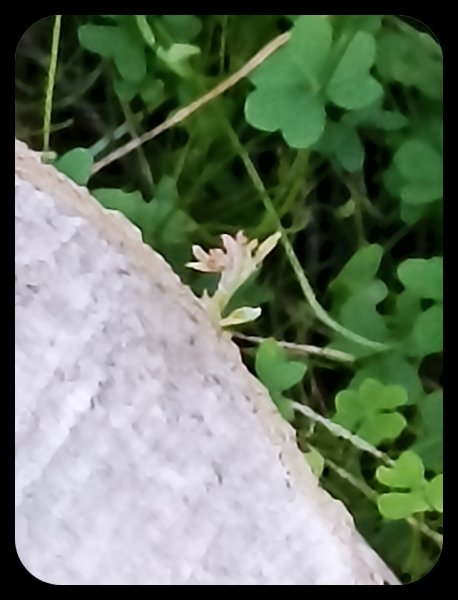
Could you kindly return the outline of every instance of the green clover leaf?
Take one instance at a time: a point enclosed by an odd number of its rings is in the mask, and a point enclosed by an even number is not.
[[[425,492],[426,497],[431,507],[438,512],[443,512],[443,476],[444,475],[440,474],[430,481],[427,486]]]
[[[345,114],[342,118],[341,122],[352,128],[359,127],[372,128],[384,131],[397,131],[407,126],[409,122],[406,116],[399,111],[393,110],[384,110],[382,101],[373,103],[368,106],[358,110],[354,110]]]
[[[288,360],[286,353],[274,339],[267,339],[261,343],[256,353],[255,368],[258,377],[265,387],[268,389],[272,399],[282,415],[287,421],[292,421],[294,417],[294,411],[292,407],[291,400],[285,397],[282,392],[290,388],[302,380],[307,370],[307,366],[301,362]]]
[[[200,54],[200,49],[198,46],[182,43],[174,43],[168,49],[158,48],[157,55],[170,69],[180,76],[184,77],[188,77],[192,76],[192,71],[190,71],[188,63],[191,57]]]
[[[380,265],[383,252],[381,245],[373,244],[361,248],[354,254],[331,283],[329,287],[333,300],[331,314],[344,326],[363,336],[382,342],[388,340],[388,330],[383,317],[377,310],[377,306],[387,295],[388,291],[386,285],[380,280],[375,277]],[[331,347],[344,351],[350,352],[356,356],[361,357],[371,353],[371,350],[347,340],[341,336],[336,336]]]
[[[124,102],[130,102],[138,93],[149,110],[153,110],[159,106],[166,99],[165,88],[163,81],[147,77],[144,80],[138,83],[134,83],[121,79],[114,81],[114,89],[119,98]]]
[[[443,462],[443,397],[442,390],[438,390],[421,399],[418,403],[421,417],[420,433],[418,435],[418,441],[414,444],[412,448],[421,458],[426,468],[439,472],[442,470]]]
[[[162,15],[159,20],[173,41],[179,43],[186,43],[195,39],[202,29],[202,25],[201,21],[198,17],[191,15]]]
[[[414,404],[422,395],[423,389],[421,380],[418,374],[418,370],[399,352],[392,352],[368,358],[367,360],[357,371],[349,386],[352,389],[358,389],[365,379],[375,379],[386,385],[399,385],[406,389],[408,393],[409,400],[408,404]]]
[[[171,177],[164,176],[157,185],[154,198],[146,203],[139,192],[128,193],[120,189],[97,189],[92,192],[93,196],[107,209],[119,211],[140,229],[144,242],[163,254],[177,274],[182,275],[185,269],[184,265],[189,259],[189,235],[195,227],[194,221],[184,212],[179,208],[178,197],[175,182]]]
[[[387,329],[384,318],[377,310],[377,305],[386,298],[388,291],[387,287],[381,280],[373,280],[366,288],[355,293],[345,301],[337,313],[339,322],[346,327],[366,337],[379,341],[385,341],[387,338]]]
[[[57,159],[54,165],[60,172],[66,175],[76,183],[79,185],[86,185],[88,182],[91,174],[91,170],[94,163],[93,157],[88,150],[81,148],[74,148]]]
[[[178,196],[174,180],[168,177],[163,177],[157,187],[155,197],[149,202],[145,202],[139,192],[128,193],[118,189],[97,189],[92,192],[94,196],[105,208],[121,212],[142,231],[144,242],[152,244],[172,244],[186,242],[192,223],[188,217],[178,208]]]
[[[122,78],[129,82],[136,83],[141,82],[146,75],[147,71],[145,48],[145,44],[143,38],[138,35],[133,35],[121,22],[119,25],[101,26],[90,24],[83,25],[79,27],[78,32],[79,41],[83,47],[92,52],[113,60]]]
[[[362,290],[374,279],[378,271],[383,254],[383,249],[381,245],[377,244],[371,244],[361,248],[356,252],[352,256],[331,283],[329,288],[334,297],[338,300],[346,299],[352,294]]]
[[[411,291],[421,298],[443,301],[443,257],[433,257],[428,259],[408,259],[401,263],[398,269],[398,278],[403,284],[405,288]]]
[[[400,193],[402,201],[408,204],[419,205],[426,204],[442,198],[443,192],[442,169],[442,156],[428,143],[421,139],[414,138],[405,141],[395,153],[393,161],[402,178]]]
[[[399,82],[402,86],[415,87],[426,96],[433,99],[441,99],[443,91],[443,69],[441,48],[431,36],[411,29],[408,35],[404,32],[387,30],[382,31],[377,41],[378,49],[376,61],[377,70],[385,80]]]
[[[405,287],[405,291],[398,295],[396,320],[406,340],[406,349],[409,355],[417,357],[423,357],[433,353],[441,352],[443,345],[443,309],[442,305],[443,293],[443,257],[433,257],[429,259],[408,259],[399,265],[397,273],[399,279]],[[437,302],[426,310],[422,310],[421,299],[435,300]]]
[[[439,475],[430,481],[426,481],[424,475],[424,466],[420,457],[414,451],[405,451],[391,467],[380,466],[376,472],[376,477],[379,482],[389,487],[406,491],[381,494],[377,501],[380,512],[386,519],[400,519],[407,518],[416,513],[430,510],[443,511],[443,476]]]
[[[347,125],[343,120],[337,123],[330,121],[327,122],[324,134],[315,147],[315,150],[319,151],[322,155],[331,157],[346,171],[351,172],[355,172],[362,169],[365,154],[364,149],[356,129]]]
[[[377,500],[377,504],[380,512],[385,518],[395,520],[407,518],[418,512],[423,512],[429,509],[429,504],[420,492],[413,492],[409,493],[390,493],[382,494]]]
[[[414,325],[409,346],[409,351],[412,355],[422,357],[432,354],[441,352],[443,348],[443,309],[442,304],[436,304],[420,314]]]
[[[347,389],[338,393],[336,397],[336,413],[334,417],[334,421],[376,446],[386,440],[392,440],[397,438],[406,425],[406,420],[403,415],[396,411],[397,407],[405,405],[408,401],[407,391],[403,387],[396,385],[384,385],[376,380],[368,379],[363,382],[358,390]]]
[[[369,32],[358,31],[351,40],[329,76],[328,72],[333,56],[333,29],[328,20],[318,15],[300,16],[294,23],[289,41],[257,69],[251,77],[256,89],[248,96],[245,107],[245,117],[251,125],[261,130],[271,132],[280,131],[288,144],[294,148],[307,148],[318,142],[324,132],[326,119],[325,105],[327,99],[340,107],[349,110],[363,108],[381,98],[383,91],[380,85],[370,74],[370,69],[375,59],[375,39]],[[351,139],[357,157],[347,161],[344,168],[355,171],[361,164],[359,140]]]
[[[296,361],[289,361],[285,352],[274,339],[267,339],[260,344],[256,356],[255,366],[257,375],[263,384],[271,391],[277,391],[282,392],[290,388],[303,379],[307,368],[304,363]]]
[[[383,88],[377,80],[370,75],[370,70],[375,60],[376,50],[375,38],[367,32],[358,31],[352,39],[331,78],[327,87],[328,98],[336,105],[349,110],[363,108],[378,100],[383,94]]]
[[[248,122],[259,129],[271,132],[280,130],[288,144],[295,148],[305,148],[310,146],[320,138],[324,130],[325,122],[325,112],[323,102],[317,95],[319,88],[318,81],[323,62],[327,55],[332,42],[332,29],[328,22],[319,16],[302,16],[296,21],[291,33],[290,41],[259,67],[250,78],[257,89],[248,96],[245,108],[245,114]]]
[[[305,92],[296,86],[289,89],[283,89],[284,97],[279,96],[279,91],[275,86],[269,87],[265,86],[252,92],[247,100],[245,114],[248,122],[255,127],[263,131],[273,132],[279,129],[288,145],[293,148],[308,148],[320,138],[324,130],[325,120],[325,112],[322,103],[311,92]],[[284,109],[287,103],[287,110]]]
[[[377,479],[382,483],[393,488],[417,488],[422,486],[424,478],[424,466],[419,456],[411,451],[405,451],[395,463],[393,467],[388,467],[382,466],[377,469]]]

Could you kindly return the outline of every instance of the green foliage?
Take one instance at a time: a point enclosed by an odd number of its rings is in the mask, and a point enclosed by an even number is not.
[[[442,391],[438,390],[422,398],[419,403],[420,421],[418,438],[412,448],[421,458],[426,468],[432,470],[437,473],[441,473],[443,461],[443,396]]]
[[[418,373],[418,369],[400,352],[391,352],[373,356],[364,361],[357,370],[349,386],[352,389],[358,389],[365,379],[374,379],[385,385],[397,385],[402,387],[408,392],[409,404],[414,404],[422,396],[423,390],[421,380]]]
[[[336,399],[336,412],[334,420],[361,437],[376,446],[380,445],[383,441],[396,439],[406,426],[406,418],[395,409],[406,404],[408,399],[405,387],[394,385],[384,385],[375,380],[368,379],[363,382],[358,390],[345,390],[338,393]]]
[[[101,189],[93,190],[92,194],[107,209],[119,211],[141,230],[144,241],[162,251],[171,264],[178,268],[183,267],[183,261],[190,257],[189,246],[189,236],[195,226],[191,218],[179,208],[177,192],[175,182],[170,177],[164,177],[158,184],[154,198],[145,203],[139,192],[128,193],[118,189]]]
[[[353,331],[370,339],[382,342],[387,341],[389,334],[387,325],[384,319],[377,310],[377,306],[386,298],[388,291],[386,284],[376,277],[380,264],[383,252],[382,246],[375,244],[359,248],[329,286],[329,292],[332,298],[332,313],[340,323]],[[340,335],[336,335],[332,347],[351,352],[359,356],[363,356],[371,352]]]
[[[339,167],[351,173],[361,171],[364,161],[364,148],[355,128],[348,124],[342,119],[339,123],[328,121],[324,133],[322,137],[315,147],[323,155],[329,158]]]
[[[319,478],[322,476],[325,466],[325,461],[322,455],[315,449],[309,449],[311,450],[303,454],[316,477]]]
[[[443,347],[443,307],[438,305],[430,308],[423,312],[418,318],[414,325],[412,332],[410,343],[410,353],[422,357],[435,353],[441,352]]]
[[[442,158],[432,147],[422,140],[416,139],[411,139],[404,142],[394,156],[394,163],[398,170],[403,180],[401,191],[401,199],[408,204],[422,204],[431,202],[442,198]]]
[[[378,50],[376,61],[377,69],[384,79],[399,83],[404,86],[415,88],[427,97],[436,100],[442,100],[442,53],[440,48],[430,36],[405,27],[394,30],[386,29],[381,32],[378,41]]]
[[[438,475],[428,482],[425,478],[424,466],[419,456],[412,451],[405,451],[400,456],[392,467],[381,466],[377,469],[376,476],[379,482],[390,488],[406,490],[401,492],[391,492],[379,495],[378,506],[383,516],[388,519],[401,519],[409,517],[417,513],[432,510],[439,512],[443,512],[443,475]]]
[[[441,352],[443,345],[443,309],[442,305],[443,289],[443,262],[442,257],[434,257],[430,259],[408,259],[401,264],[398,269],[398,277],[403,284],[410,300],[411,307],[413,302],[416,309],[414,313],[416,317],[412,324],[411,330],[406,341],[406,352],[410,355],[422,358],[431,354]],[[419,308],[421,299],[433,300],[437,302],[423,311]]]
[[[85,148],[75,148],[62,155],[59,159],[55,161],[54,166],[61,172],[66,175],[79,185],[86,185],[90,179],[91,171],[94,161],[92,156]]]
[[[332,30],[326,21],[317,16],[299,17],[292,30],[290,42],[262,64],[250,78],[257,88],[247,99],[245,111],[248,122],[254,126],[265,131],[281,131],[286,141],[292,148],[307,148],[318,140],[324,131],[325,121],[325,109],[321,98],[317,93],[318,83],[317,79],[321,71],[331,43]]]
[[[120,75],[124,80],[135,84],[139,82],[145,77],[147,69],[145,46],[144,40],[136,34],[135,30],[126,26],[127,22],[119,20],[118,24],[106,26],[87,24],[80,27],[78,31],[79,41],[83,47],[92,52],[113,60]]]
[[[443,261],[442,257],[435,257],[428,259],[408,259],[398,266],[398,276],[405,288],[421,298],[430,299],[438,301],[442,301],[443,297]]]
[[[290,399],[284,396],[283,392],[294,386],[302,380],[308,367],[302,362],[292,361],[288,360],[286,353],[278,344],[274,339],[266,339],[259,347],[256,354],[256,360],[255,365],[256,373],[262,383],[268,389],[273,401],[283,416],[290,421],[294,418],[294,411],[292,407]]]
[[[157,187],[155,197],[150,201],[146,203],[138,192],[127,193],[117,189],[99,189],[92,192],[105,208],[121,212],[141,229],[145,241],[153,245],[155,241],[159,240],[170,243],[186,241],[190,220],[178,207],[178,196],[174,181],[170,178],[164,177]]]
[[[201,23],[197,17],[184,15],[162,15],[156,22],[160,39],[175,41],[165,47],[158,43],[147,16],[116,16],[110,25],[85,24],[78,27],[78,35],[81,46],[90,51],[112,61],[116,68],[118,75],[114,82],[114,90],[122,101],[129,102],[139,95],[149,110],[156,108],[166,99],[164,81],[150,74],[151,70],[157,71],[158,64],[160,69],[160,65],[182,77],[188,77],[190,73],[188,62],[191,57],[200,54],[200,47],[187,43],[198,35],[201,29]]]
[[[329,81],[327,92],[328,97],[336,105],[349,110],[360,109],[372,104],[382,96],[383,90],[379,82],[369,73],[374,62],[376,53],[376,45],[374,37],[368,33],[359,30],[354,36],[346,48]]]
[[[243,307],[262,307],[262,315],[247,326],[247,333],[266,339],[255,354],[254,369],[285,418],[294,423],[301,448],[324,486],[349,507],[360,530],[406,583],[429,572],[439,553],[442,530],[443,413],[442,384],[443,275],[442,244],[443,149],[442,138],[442,52],[434,37],[391,15],[297,16],[189,15],[96,15],[63,17],[51,123],[51,148],[58,156],[55,166],[81,185],[87,185],[105,207],[120,211],[140,229],[145,242],[161,252],[199,298],[212,278],[215,292],[219,277],[187,270],[193,243],[208,248],[219,246],[221,234],[243,230],[249,239],[264,239],[283,224],[294,255],[323,311],[348,331],[385,346],[363,345],[326,323],[291,269],[291,257],[278,248],[258,276],[251,278],[232,296],[225,315]],[[16,135],[41,151],[45,81],[43,66],[53,19],[35,23],[18,45],[16,67]],[[175,126],[99,172],[93,168],[101,158],[125,142],[142,135],[237,71],[287,26],[292,37],[243,80]],[[347,352],[353,360],[343,362],[307,351],[307,365],[288,360],[288,354],[271,338]],[[293,410],[293,401],[304,404],[372,444],[373,454]],[[250,367],[252,349],[241,347]],[[266,210],[265,194],[272,200],[272,210]],[[255,171],[249,174],[245,152]]]
[[[266,61],[250,78],[257,88],[247,99],[245,111],[248,122],[259,129],[272,132],[280,130],[286,142],[293,148],[309,148],[320,139],[325,129],[327,101],[348,110],[365,108],[383,95],[381,84],[369,73],[375,59],[376,46],[374,37],[369,33],[361,31],[354,34],[337,61],[335,56],[339,41],[333,43],[333,30],[329,22],[318,16],[302,16],[294,22],[289,43]],[[352,143],[360,152],[360,145],[350,137]]]

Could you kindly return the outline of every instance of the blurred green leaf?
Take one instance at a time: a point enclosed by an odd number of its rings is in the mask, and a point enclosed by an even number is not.
[[[328,22],[321,17],[312,15],[299,17],[292,28],[290,41],[265,61],[250,77],[256,88],[246,99],[245,114],[248,122],[259,129],[272,132],[280,130],[288,144],[295,148],[305,148],[310,146],[320,138],[324,130],[325,114],[323,102],[317,95],[318,79],[332,41],[332,30]]]
[[[421,298],[431,299],[441,301],[443,297],[443,257],[434,257],[427,259],[408,259],[402,263],[398,268],[398,277],[405,287],[415,293]]]
[[[146,62],[145,46],[142,37],[133,35],[121,24],[117,26],[101,26],[90,24],[79,26],[78,34],[81,45],[88,50],[104,57],[113,59],[120,74],[123,79],[129,82],[136,83],[141,81],[145,77],[147,69]]]
[[[195,39],[202,29],[202,25],[201,21],[198,17],[191,15],[164,15],[159,18],[162,24],[174,42],[183,43],[189,42]]]
[[[145,241],[159,247],[163,244],[169,245],[186,241],[189,233],[194,226],[192,221],[178,206],[178,196],[174,180],[168,177],[163,177],[157,187],[155,197],[149,202],[144,201],[139,192],[127,193],[119,189],[99,189],[92,192],[105,208],[121,212],[141,230]]]
[[[439,100],[442,96],[443,80],[443,72],[442,53],[440,47],[429,35],[418,32],[411,28],[408,36],[405,32],[385,30],[381,33],[378,39],[378,49],[376,61],[376,66],[383,78],[397,82],[404,86],[412,86],[417,88],[428,97]]]
[[[408,400],[407,392],[403,387],[395,385],[384,385],[377,380],[368,379],[363,381],[358,390],[349,389],[339,392],[336,397],[336,411],[333,420],[369,442],[376,446],[383,441],[396,439],[406,425],[406,419],[395,409],[406,404]]]
[[[306,370],[306,365],[301,362],[293,361],[288,360],[285,352],[274,339],[267,339],[260,345],[256,354],[256,361],[255,366],[257,374],[262,383],[271,391],[275,391],[282,392],[290,388],[300,381],[304,377]]]
[[[414,325],[409,346],[409,350],[412,355],[423,357],[434,353],[441,352],[443,348],[443,310],[442,305],[437,304],[420,314]]]
[[[359,31],[355,35],[348,46],[332,76],[327,87],[327,93],[330,100],[340,107],[348,109],[358,109],[370,105],[383,95],[383,88],[377,80],[370,75],[370,70],[374,62],[376,53],[376,46],[374,37],[367,32]]]
[[[57,159],[54,165],[60,172],[66,175],[79,185],[86,185],[89,180],[94,162],[93,158],[89,151],[83,148],[74,148]]]
[[[409,400],[409,404],[416,402],[421,395],[423,390],[422,385],[417,369],[410,363],[406,359],[402,354],[392,351],[384,354],[371,357],[361,364],[350,384],[350,389],[358,389],[365,379],[375,379],[386,385],[395,385],[402,386],[408,392]]]
[[[355,129],[347,125],[342,121],[338,123],[328,121],[325,132],[315,149],[325,156],[334,157],[339,165],[346,171],[351,172],[355,172],[361,170],[364,162],[364,150],[357,132]]]
[[[418,404],[421,417],[421,430],[415,443],[412,448],[422,459],[426,468],[431,469],[438,472],[442,471],[443,465],[443,400],[442,391],[436,391],[421,399]]]
[[[281,392],[275,391],[270,391],[271,397],[278,410],[281,415],[286,421],[291,422],[294,420],[294,409],[292,405],[292,401],[288,398],[284,396]]]
[[[315,476],[318,478],[320,478],[323,472],[325,465],[325,461],[322,455],[315,449],[311,449],[307,452],[304,455]]]
[[[353,255],[330,284],[329,288],[332,293],[340,298],[344,298],[353,293],[365,288],[373,279],[378,271],[383,253],[382,247],[377,244],[372,244],[361,248],[353,254]]]
[[[427,499],[431,507],[435,510],[439,512],[443,512],[443,474],[437,476],[427,485],[425,493]]]
[[[424,478],[424,467],[422,461],[414,452],[406,451],[399,458],[393,467],[386,467],[382,466],[377,469],[377,479],[382,483],[390,487],[399,488],[415,488],[421,486]]]
[[[394,162],[404,180],[401,189],[401,196],[403,201],[409,204],[419,204],[428,203],[441,198],[443,193],[442,172],[442,158],[437,151],[424,141],[419,139],[409,139],[402,144],[395,154],[394,158]]]
[[[407,518],[419,512],[423,512],[429,509],[429,505],[422,494],[419,492],[406,493],[387,493],[380,496],[377,501],[378,506],[381,513],[385,518],[394,520]]]
[[[414,451],[404,451],[392,467],[380,466],[376,472],[377,479],[386,486],[405,491],[384,493],[378,497],[378,506],[381,513],[387,519],[400,519],[407,518],[416,513],[431,510],[442,512],[443,480],[442,474],[427,482],[424,476],[424,466],[419,456]]]

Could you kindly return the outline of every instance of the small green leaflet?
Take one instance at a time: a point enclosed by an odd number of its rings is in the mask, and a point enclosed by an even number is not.
[[[294,417],[294,412],[291,404],[291,400],[284,396],[283,392],[292,387],[301,381],[306,373],[307,367],[304,363],[296,361],[289,361],[285,352],[281,347],[274,339],[271,338],[264,341],[259,347],[256,354],[255,367],[256,373],[260,380],[270,392],[272,399],[283,416],[287,421],[292,421]]]

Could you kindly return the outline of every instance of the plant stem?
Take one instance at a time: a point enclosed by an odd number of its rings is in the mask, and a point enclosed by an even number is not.
[[[353,475],[330,459],[326,457],[312,445],[307,442],[308,446],[322,455],[325,462],[332,470],[336,472],[338,476],[345,480],[362,493],[367,498],[372,502],[377,503],[377,493],[364,482],[359,480]],[[433,530],[420,520],[414,517],[410,517],[405,520],[416,531],[420,532],[434,542],[441,548],[443,544],[443,539],[442,535]]]
[[[61,24],[61,15],[55,15],[52,37],[52,41],[50,62],[48,74],[48,78],[46,90],[44,115],[43,136],[43,152],[45,156],[49,151],[52,105],[53,95],[57,65],[58,50],[59,44]]]
[[[225,128],[233,144],[242,160],[253,185],[259,194],[264,204],[266,210],[272,217],[276,224],[277,228],[282,233],[281,240],[287,257],[299,283],[305,297],[317,318],[324,324],[349,340],[364,346],[372,348],[376,350],[384,350],[389,348],[388,344],[373,341],[351,331],[341,325],[329,316],[319,303],[311,286],[303,271],[298,259],[282,225],[277,213],[261,179],[258,174],[252,161],[229,122],[223,117]]]
[[[145,43],[153,50],[156,51],[156,41],[153,33],[148,23],[146,15],[135,15],[135,19],[139,30]]]
[[[322,425],[335,436],[348,440],[353,445],[361,450],[369,453],[389,466],[393,466],[395,463],[390,457],[373,446],[361,438],[340,425],[339,425],[317,413],[308,406],[293,402],[292,405],[295,411],[299,412],[305,415],[305,416]]]
[[[95,164],[92,170],[92,174],[94,174],[108,165],[124,156],[135,149],[140,145],[152,139],[173,126],[181,122],[199,109],[204,105],[213,100],[235,85],[244,78],[256,68],[269,56],[288,41],[291,33],[287,32],[278,36],[272,40],[254,56],[239,70],[220,83],[211,90],[178,111],[168,118],[162,123],[150,131],[118,148],[102,159]]]
[[[354,356],[350,354],[337,350],[319,347],[311,345],[294,343],[276,340],[277,342],[282,348],[304,354],[311,354],[337,361],[348,363],[352,363],[356,360]],[[247,335],[240,333],[234,331],[233,337],[247,341],[259,344],[263,342],[265,338]]]

